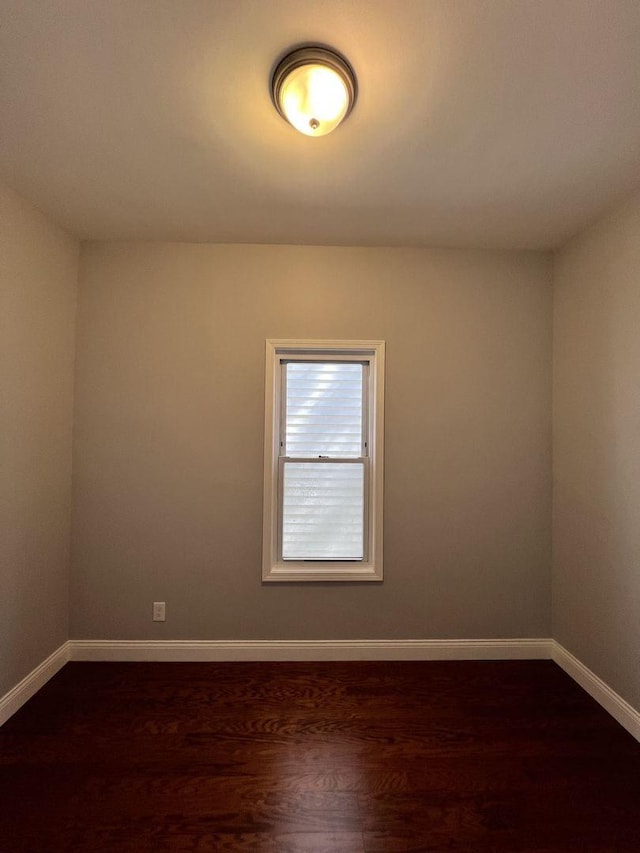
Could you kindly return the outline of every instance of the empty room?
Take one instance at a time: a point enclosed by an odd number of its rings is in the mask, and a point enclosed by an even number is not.
[[[640,848],[640,4],[635,0],[0,0],[0,357],[2,506],[0,552],[0,853],[245,853],[440,853],[636,853]]]

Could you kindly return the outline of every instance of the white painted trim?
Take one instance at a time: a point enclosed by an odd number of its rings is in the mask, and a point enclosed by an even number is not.
[[[173,641],[139,640],[71,640],[63,644],[0,699],[0,726],[4,723],[61,669],[67,661],[283,661],[386,660],[499,660],[552,659],[636,739],[640,742],[640,713],[559,643],[551,638],[516,638],[512,639],[370,640],[314,640],[302,641],[280,640],[177,640]]]
[[[283,340],[267,338],[265,360],[265,411],[262,582],[381,582],[383,578],[383,516],[384,448],[384,401],[385,341],[371,341]],[[366,559],[362,562],[282,561],[279,557],[278,534],[280,427],[283,414],[280,364],[282,359],[293,357],[314,359],[338,357],[369,361],[369,370],[367,394],[369,415],[373,412],[373,418],[367,418],[367,441],[371,475],[367,480],[368,490],[366,505],[367,529]]]
[[[456,640],[312,640],[306,641],[272,640],[233,641],[229,640],[192,641],[70,640],[70,659],[78,661],[309,661],[362,660],[480,660],[503,659],[550,659],[552,640],[546,638],[526,639]]]
[[[65,665],[69,659],[69,643],[65,642],[0,699],[0,727],[17,711]]]
[[[584,664],[554,639],[551,644],[551,658],[637,740],[640,741],[640,713]]]

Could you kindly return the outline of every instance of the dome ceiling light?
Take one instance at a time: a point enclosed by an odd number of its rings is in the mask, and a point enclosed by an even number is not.
[[[331,49],[319,46],[309,46],[297,49],[286,55],[276,66],[271,81],[271,92],[273,101],[279,113],[295,128],[302,133],[314,137],[326,135],[336,128],[351,111],[355,102],[357,91],[355,74],[346,59]]]

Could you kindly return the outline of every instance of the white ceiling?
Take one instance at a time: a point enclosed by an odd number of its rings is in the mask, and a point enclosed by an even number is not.
[[[441,245],[531,248],[555,247],[640,184],[640,0],[0,0],[0,175],[11,186],[82,238],[370,245]],[[359,98],[351,117],[333,134],[315,140],[298,134],[279,117],[270,101],[268,82],[273,63],[288,48],[311,40],[331,45],[349,57],[359,80]]]

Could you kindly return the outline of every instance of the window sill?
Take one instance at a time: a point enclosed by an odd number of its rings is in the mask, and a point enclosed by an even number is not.
[[[317,582],[321,581],[336,582],[383,582],[382,567],[366,563],[362,564],[344,563],[300,562],[287,561],[264,567],[262,578],[263,582]]]

